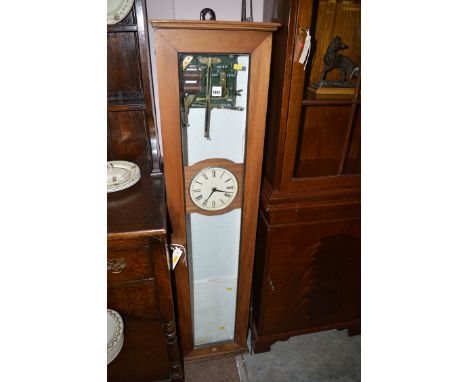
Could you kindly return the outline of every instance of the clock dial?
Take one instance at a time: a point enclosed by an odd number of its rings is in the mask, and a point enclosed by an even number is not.
[[[216,211],[225,209],[235,200],[238,190],[238,183],[234,174],[230,171],[221,167],[207,167],[198,172],[193,178],[190,184],[189,193],[193,203],[201,209],[208,211]]]

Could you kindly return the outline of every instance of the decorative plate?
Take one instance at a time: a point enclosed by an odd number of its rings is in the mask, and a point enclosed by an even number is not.
[[[118,23],[126,17],[130,11],[134,3],[134,0],[107,0],[107,24],[112,25]]]
[[[140,170],[137,164],[131,162],[123,161],[107,161],[107,192],[114,192],[128,188],[132,186],[140,180],[141,176]]]
[[[115,311],[107,308],[107,365],[111,362],[116,358],[120,351],[123,345],[124,337],[124,332],[123,334],[124,326],[123,321],[120,315]]]

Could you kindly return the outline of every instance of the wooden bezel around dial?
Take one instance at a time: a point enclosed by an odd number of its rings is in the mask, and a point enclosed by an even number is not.
[[[215,158],[204,160],[196,163],[191,166],[185,166],[184,169],[185,197],[185,207],[186,213],[192,213],[196,212],[205,215],[218,215],[226,213],[234,209],[242,207],[244,176],[244,163],[236,163],[227,159]],[[237,193],[233,202],[232,202],[225,208],[218,210],[210,211],[200,208],[195,204],[193,202],[190,195],[190,185],[194,177],[202,170],[210,167],[218,167],[226,169],[236,177],[237,183]]]

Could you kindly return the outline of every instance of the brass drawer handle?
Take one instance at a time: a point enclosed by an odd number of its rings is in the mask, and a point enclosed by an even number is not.
[[[119,259],[113,259],[107,262],[107,268],[108,272],[110,269],[111,273],[121,273],[123,269],[127,266],[127,263],[125,259],[123,258]]]

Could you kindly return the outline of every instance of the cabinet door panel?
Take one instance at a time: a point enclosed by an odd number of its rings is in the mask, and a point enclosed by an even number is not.
[[[360,220],[349,220],[271,228],[270,247],[271,254],[265,295],[262,334],[272,332],[293,330],[356,319],[360,317]]]
[[[308,107],[303,110],[305,114],[299,137],[298,148],[298,159],[296,163],[295,178],[322,176],[329,176],[338,175],[339,167],[346,136],[347,128],[351,106],[347,105],[345,106],[322,106]]]

